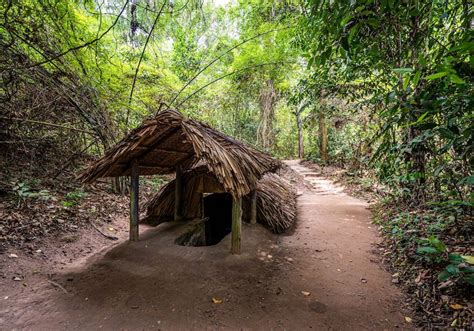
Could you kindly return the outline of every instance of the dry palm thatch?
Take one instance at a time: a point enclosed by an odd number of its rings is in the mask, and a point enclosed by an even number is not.
[[[257,183],[257,221],[270,228],[274,233],[283,233],[292,227],[296,219],[296,189],[286,180],[274,173],[268,173]]]
[[[139,127],[134,130],[100,159],[90,166],[80,177],[85,182],[90,182],[102,177],[130,176],[130,164],[133,159],[138,159],[140,175],[166,174],[174,172],[177,166],[189,170],[199,162],[205,165],[209,172],[213,174],[226,191],[237,197],[245,196],[255,187],[256,183],[265,173],[273,171],[280,167],[281,163],[270,156],[223,134],[201,122],[185,118],[182,114],[174,110],[166,110],[157,114],[155,118],[147,120]]]
[[[202,217],[202,198],[201,193],[208,192],[224,192],[224,189],[214,176],[210,174],[205,166],[200,166],[182,174],[183,188],[184,214],[184,219],[193,219]],[[157,194],[146,203],[144,207],[147,211],[146,216],[142,221],[152,225],[156,225],[163,222],[172,220],[174,216],[175,192],[175,181],[172,180],[161,188]]]
[[[257,221],[271,230],[276,233],[282,233],[289,229],[294,223],[296,216],[296,193],[295,189],[289,182],[277,175],[272,173],[267,173],[257,184]],[[185,183],[183,200],[184,202],[185,218],[190,219],[203,217],[202,204],[202,193],[207,192],[217,193],[218,192],[223,192],[223,188],[213,176],[203,167],[188,171],[182,175]],[[172,220],[174,212],[174,204],[175,182],[171,181],[166,185],[146,204],[147,214],[143,222],[153,225]],[[244,218],[249,216],[250,212],[250,196],[244,196],[243,211]]]

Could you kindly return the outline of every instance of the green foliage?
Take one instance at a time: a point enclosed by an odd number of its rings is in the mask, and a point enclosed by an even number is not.
[[[166,179],[160,176],[154,176],[150,178],[139,178],[142,180],[146,181],[147,185],[150,186],[153,191],[157,191],[164,185],[168,182]]]
[[[449,264],[445,266],[444,270],[438,275],[438,281],[445,281],[449,279],[464,282],[470,285],[474,285],[474,268],[467,262],[467,258],[472,258],[472,256],[463,256],[456,254],[449,254],[448,257]]]
[[[309,0],[305,2],[307,14],[300,21],[300,32],[295,41],[307,55],[309,68],[315,73],[311,76],[309,88],[339,95],[365,105],[378,125],[377,131],[366,131],[364,135],[370,139],[375,151],[371,157],[373,166],[378,172],[380,179],[396,190],[402,188],[404,199],[423,202],[428,196],[438,200],[455,199],[461,201],[467,201],[469,189],[460,179],[469,175],[473,143],[472,132],[472,63],[470,55],[472,48],[472,31],[469,27],[470,15],[463,2],[446,2],[416,1],[400,2],[386,1],[378,2],[352,1],[350,5],[343,1],[330,1]]]
[[[437,238],[437,237],[433,235],[428,238],[420,238],[420,245],[423,245],[417,248],[416,252],[421,255],[427,260],[431,262],[435,262],[439,263],[443,261],[442,254],[446,251],[446,247],[444,243]]]
[[[419,241],[422,246],[417,247],[417,254],[421,255],[427,262],[444,265],[444,269],[438,274],[438,281],[445,281],[449,279],[457,281],[466,282],[467,284],[474,285],[474,267],[469,265],[468,260],[473,257],[467,256],[462,256],[458,254],[450,253],[446,255],[446,245],[435,236],[431,236],[428,238],[423,238]]]
[[[71,207],[75,206],[80,203],[81,200],[85,198],[88,194],[81,188],[79,188],[71,192],[69,192],[64,196],[64,200],[61,201],[61,204],[65,207]]]
[[[45,189],[37,190],[33,188],[39,185],[39,180],[32,180],[28,182],[21,182],[13,183],[13,191],[17,199],[18,206],[24,203],[29,199],[33,199],[48,200],[52,198],[49,191]]]

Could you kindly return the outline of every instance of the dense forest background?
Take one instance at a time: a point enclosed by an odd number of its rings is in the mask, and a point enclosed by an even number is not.
[[[370,0],[241,1],[159,0],[8,0],[0,2],[0,112],[1,178],[2,190],[16,195],[20,201],[48,195],[60,181],[71,183],[85,161],[102,153],[145,119],[162,109],[170,107],[280,158],[305,158],[324,166],[330,165],[344,168],[347,178],[380,194],[379,222],[388,242],[397,253],[392,261],[392,265],[428,266],[434,270],[433,281],[463,292],[474,283],[473,270],[455,247],[472,247],[472,155],[474,143],[473,120],[473,30],[472,3],[467,0],[418,1]],[[418,275],[405,270],[407,279]]]

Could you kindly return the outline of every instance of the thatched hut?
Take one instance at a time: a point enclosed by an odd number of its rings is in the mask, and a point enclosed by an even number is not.
[[[256,190],[257,183],[265,173],[276,171],[282,165],[279,161],[266,154],[244,144],[213,129],[204,123],[187,118],[175,110],[166,110],[159,113],[153,118],[147,120],[106,153],[103,157],[92,164],[80,177],[85,182],[91,182],[102,177],[111,177],[130,176],[130,197],[131,201],[130,216],[130,240],[138,240],[138,179],[140,175],[176,174],[174,196],[174,220],[182,220],[186,209],[183,205],[183,180],[182,172],[194,168],[198,163],[203,165],[219,184],[222,190],[231,195],[232,203],[232,253],[240,253],[240,247],[242,204],[242,197],[250,194],[252,202],[252,209],[256,210]]]
[[[203,166],[199,166],[183,173],[184,190],[183,201],[185,207],[183,218],[190,220],[200,219],[206,222],[207,241],[213,242],[214,234],[214,229],[224,235],[230,232],[231,221],[230,216],[231,202],[224,189],[217,179]],[[293,225],[296,215],[296,190],[288,181],[273,173],[267,173],[257,182],[256,193],[256,219],[252,219],[252,206],[251,195],[244,196],[242,203],[242,219],[250,223],[257,222],[265,226],[275,233],[281,233],[287,230]],[[156,225],[173,220],[174,212],[175,181],[173,180],[161,188],[159,192],[145,204],[146,217],[141,221],[152,225]]]

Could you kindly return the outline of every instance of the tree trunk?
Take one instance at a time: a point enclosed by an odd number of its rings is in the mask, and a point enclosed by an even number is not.
[[[251,212],[250,223],[252,224],[256,224],[257,222],[257,192],[256,187],[255,189],[251,191],[250,195],[251,201]]]
[[[277,95],[274,88],[273,81],[270,79],[266,81],[266,86],[262,90],[260,96],[261,115],[260,124],[257,137],[261,144],[264,150],[268,150],[272,146],[274,142],[274,138],[273,125],[275,114],[275,109],[274,109],[277,99]]]
[[[242,197],[237,198],[233,197],[232,208],[232,221],[231,244],[231,253],[237,255],[241,253],[241,238],[242,216]]]
[[[134,159],[131,164],[130,185],[130,224],[129,241],[137,241],[139,237],[139,171],[138,160]]]
[[[297,122],[298,136],[298,157],[299,159],[303,159],[304,157],[304,150],[303,131],[303,125],[300,112],[297,112],[296,115]]]
[[[321,160],[325,165],[328,161],[328,132],[326,122],[325,114],[321,110],[319,113],[319,128],[320,158]]]

